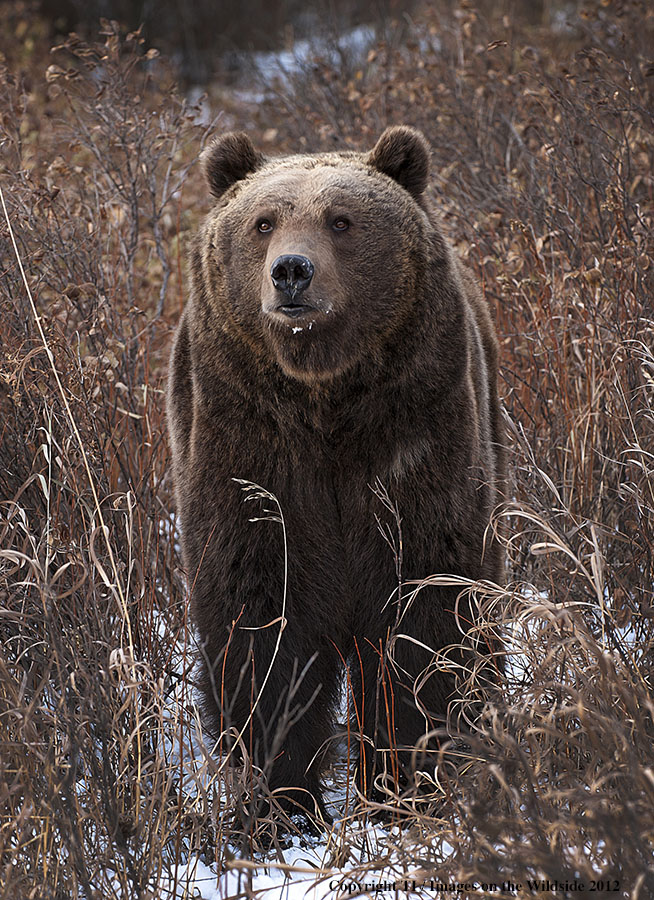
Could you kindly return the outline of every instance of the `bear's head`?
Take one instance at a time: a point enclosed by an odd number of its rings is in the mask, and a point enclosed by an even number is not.
[[[216,201],[201,238],[203,295],[216,307],[223,328],[241,335],[253,349],[272,357],[287,376],[313,383],[330,380],[366,357],[376,356],[413,311],[426,264],[428,244],[433,242],[423,199],[429,172],[429,148],[422,134],[408,127],[387,128],[369,153],[340,152],[267,159],[257,151],[245,133],[226,133],[204,152],[203,162],[207,183]]]

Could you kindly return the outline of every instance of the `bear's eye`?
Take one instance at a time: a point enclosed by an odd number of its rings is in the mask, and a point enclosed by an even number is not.
[[[344,217],[337,217],[332,224],[332,229],[337,232],[342,232],[348,229],[350,225],[350,223],[348,219]]]
[[[256,226],[258,231],[263,234],[267,234],[273,231],[273,226],[269,219],[259,219]]]

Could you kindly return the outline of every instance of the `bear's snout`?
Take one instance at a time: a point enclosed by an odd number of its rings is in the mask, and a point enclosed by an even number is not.
[[[295,303],[296,298],[304,292],[310,284],[314,274],[314,265],[308,257],[300,255],[282,255],[275,259],[271,267],[271,278],[275,289],[283,293],[292,303],[288,305],[281,305],[280,309],[291,314],[293,309],[301,310],[305,304]]]

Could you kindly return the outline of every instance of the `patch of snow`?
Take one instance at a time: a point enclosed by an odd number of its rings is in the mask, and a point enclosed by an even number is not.
[[[413,881],[413,873],[405,869],[398,856],[394,859],[388,849],[398,845],[399,834],[378,825],[370,825],[364,828],[351,827],[348,832],[349,844],[348,851],[353,868],[333,868],[328,861],[333,853],[333,834],[331,841],[327,837],[309,848],[296,837],[291,846],[283,851],[283,860],[271,859],[257,861],[255,865],[247,860],[241,867],[236,860],[232,868],[220,875],[196,857],[177,868],[177,890],[173,892],[173,881],[161,885],[159,895],[162,900],[184,900],[191,897],[201,900],[226,900],[233,897],[254,895],[266,900],[326,900],[345,893],[351,896],[370,894],[379,900],[390,900],[401,893],[404,900],[421,900],[431,894],[427,886],[417,885],[415,890],[404,887],[404,881]],[[353,867],[372,859],[372,854],[379,849],[385,862],[384,868],[363,873]]]
[[[291,50],[260,52],[251,53],[252,63],[264,84],[269,85],[276,81],[289,82],[292,76],[302,72],[318,58],[327,61],[330,65],[338,66],[344,53],[356,58],[364,58],[367,52],[376,40],[375,29],[368,25],[360,25],[332,39],[320,38],[296,40]]]

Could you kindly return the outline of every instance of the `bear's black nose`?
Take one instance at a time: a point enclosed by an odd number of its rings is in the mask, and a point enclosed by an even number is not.
[[[283,292],[292,300],[309,286],[314,274],[314,267],[312,263],[307,257],[299,255],[283,255],[276,258],[271,267],[271,277],[274,287],[278,290]]]

